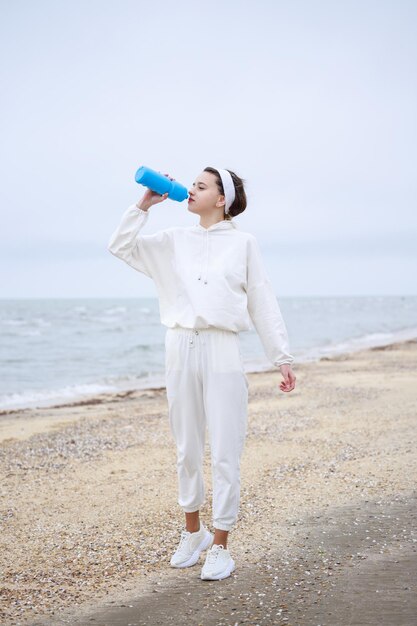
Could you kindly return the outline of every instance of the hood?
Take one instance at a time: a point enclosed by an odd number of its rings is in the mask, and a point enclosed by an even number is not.
[[[215,236],[215,232],[221,230],[230,230],[237,229],[236,224],[231,220],[223,220],[212,225],[208,229],[198,224],[194,228],[195,231],[201,233],[202,237],[201,258],[200,270],[197,277],[197,280],[202,281],[203,284],[207,284],[208,280],[209,250],[209,236]],[[203,270],[203,265],[204,245],[205,247],[205,262],[204,273]]]

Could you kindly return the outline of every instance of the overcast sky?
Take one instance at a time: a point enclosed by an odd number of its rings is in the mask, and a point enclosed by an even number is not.
[[[417,294],[417,81],[417,4],[415,0],[275,1],[193,1],[90,0],[86,1],[0,0],[1,97],[0,102],[1,137],[0,148],[0,264],[1,297],[132,297],[157,295],[153,282],[107,252],[107,243],[124,210],[144,193],[133,177],[140,164],[168,173],[189,188],[204,166],[229,168],[246,180],[248,207],[235,223],[257,237],[277,296],[404,294]],[[153,208],[143,234],[174,225],[193,225],[199,218],[187,211],[187,204],[169,200]]]

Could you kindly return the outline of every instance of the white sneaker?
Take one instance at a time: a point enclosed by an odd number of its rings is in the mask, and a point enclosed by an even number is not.
[[[235,570],[235,563],[230,554],[229,550],[224,548],[224,545],[213,545],[207,553],[205,562],[201,572],[201,579],[206,580],[219,580],[228,577]]]
[[[202,551],[212,545],[215,536],[207,530],[200,520],[200,530],[193,533],[185,530],[181,531],[181,537],[179,545],[175,552],[171,557],[170,564],[172,567],[181,568],[192,566],[197,562]]]

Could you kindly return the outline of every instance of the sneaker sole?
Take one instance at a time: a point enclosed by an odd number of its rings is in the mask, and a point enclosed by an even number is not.
[[[204,575],[202,571],[201,574],[201,579],[204,580],[221,580],[230,576],[231,574],[235,569],[235,563],[233,559],[231,559],[231,562],[229,566],[220,574],[216,576],[214,576]]]
[[[205,537],[201,543],[196,549],[188,560],[180,564],[176,564],[170,563],[171,566],[177,568],[182,568],[189,567],[197,563],[199,559],[201,552],[210,547],[214,540],[214,535],[209,532]]]

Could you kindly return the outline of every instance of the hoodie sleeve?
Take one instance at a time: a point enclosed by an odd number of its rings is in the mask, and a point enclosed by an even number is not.
[[[289,343],[287,331],[274,290],[264,266],[257,240],[251,237],[248,243],[247,278],[247,292],[248,312],[258,334],[268,359],[277,367],[285,363],[290,364],[294,361],[294,357],[289,353]]]
[[[154,278],[162,266],[169,252],[168,245],[169,234],[167,230],[162,230],[150,235],[140,235],[139,233],[146,223],[149,216],[149,208],[147,212],[139,208],[135,204],[130,206],[124,213],[118,226],[111,236],[107,248],[112,254],[121,259],[136,270],[143,273],[149,277]]]

